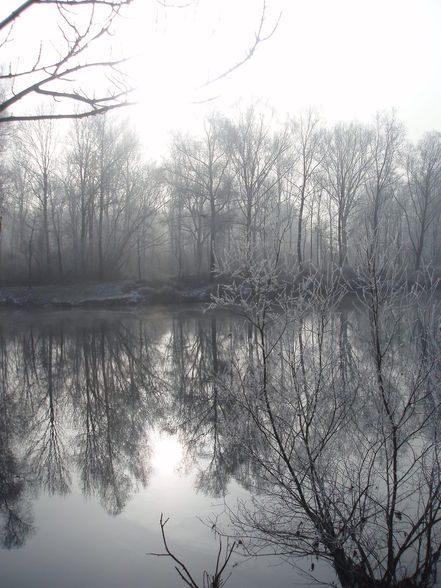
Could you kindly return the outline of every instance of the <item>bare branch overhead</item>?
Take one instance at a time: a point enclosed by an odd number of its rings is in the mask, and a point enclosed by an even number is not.
[[[26,0],[9,13],[0,17],[0,63],[4,64],[0,72],[0,82],[2,86],[0,101],[0,122],[62,118],[82,118],[133,104],[130,98],[133,89],[128,76],[120,67],[128,61],[122,52],[118,53],[110,39],[114,35],[118,41],[115,25],[123,15],[122,9],[134,0]],[[273,35],[279,23],[281,14],[273,23],[268,23],[267,1],[263,0],[256,28],[243,56],[236,60],[197,88],[201,89],[211,87],[237,70],[252,58],[258,46]],[[157,4],[165,8],[188,8],[195,0],[184,0],[176,2],[165,0],[156,0]],[[40,29],[36,28],[35,23],[43,17],[45,25]],[[194,101],[203,103],[215,100],[214,96]],[[40,110],[38,115],[33,114],[37,98]],[[55,102],[58,110],[52,110]]]
[[[24,17],[44,16],[50,24],[47,35],[38,42],[36,49],[31,49],[30,54],[9,63],[0,74],[0,80],[4,86],[2,99],[0,103],[0,122],[62,118],[79,118],[102,113],[131,104],[129,97],[132,89],[126,75],[119,69],[126,61],[125,57],[112,55],[111,47],[106,47],[107,55],[102,56],[103,50],[97,46],[103,38],[112,36],[116,19],[121,15],[121,9],[133,0],[27,0],[0,21],[0,49],[5,52],[17,43]],[[32,104],[32,99],[38,97],[46,99],[38,115],[29,114]],[[53,102],[61,103],[61,111],[53,112]],[[97,73],[104,78],[98,85],[96,79]],[[54,43],[52,35],[55,29],[58,40]],[[96,86],[106,88],[97,93]]]
[[[226,77],[238,69],[250,60],[253,56],[258,46],[272,37],[278,27],[282,14],[280,13],[276,21],[269,31],[265,33],[265,28],[267,17],[267,5],[266,0],[264,0],[262,7],[259,24],[255,33],[254,41],[247,50],[244,57],[216,76],[206,81],[201,87],[201,88],[213,85],[217,82]]]

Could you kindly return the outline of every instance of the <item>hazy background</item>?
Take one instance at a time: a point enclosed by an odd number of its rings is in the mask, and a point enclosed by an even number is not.
[[[407,126],[410,140],[418,140],[426,130],[440,130],[441,112],[441,39],[439,32],[441,5],[437,0],[375,0],[368,2],[360,0],[268,0],[264,32],[270,32],[281,14],[279,25],[271,39],[259,46],[250,62],[216,84],[201,88],[206,80],[219,74],[244,57],[258,27],[263,3],[256,0],[199,1],[181,9],[160,7],[155,3],[136,1],[128,11],[129,19],[124,25],[124,44],[141,54],[132,73],[138,84],[140,105],[132,113],[144,130],[147,145],[154,138],[161,140],[169,128],[193,126],[204,111],[214,107],[227,112],[234,109],[238,100],[264,100],[282,114],[292,114],[311,106],[317,108],[328,122],[357,119],[367,121],[376,111],[396,108],[398,116]],[[193,103],[216,97],[205,105]]]

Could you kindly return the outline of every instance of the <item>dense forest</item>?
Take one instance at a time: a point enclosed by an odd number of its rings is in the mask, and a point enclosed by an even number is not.
[[[145,161],[140,138],[127,122],[110,115],[73,120],[64,128],[51,120],[27,121],[2,129],[0,270],[1,284],[30,285],[113,279],[155,279],[159,277],[212,276],[242,254],[252,258],[277,254],[278,264],[289,272],[302,268],[342,268],[347,272],[357,271],[367,254],[371,259],[383,256],[394,260],[395,266],[413,274],[429,267],[436,271],[440,264],[439,238],[441,207],[441,133],[428,131],[415,145],[406,139],[406,130],[394,113],[378,113],[369,125],[353,121],[329,126],[313,111],[285,121],[254,104],[229,118],[217,112],[206,117],[198,134],[174,134],[168,150],[159,162]]]

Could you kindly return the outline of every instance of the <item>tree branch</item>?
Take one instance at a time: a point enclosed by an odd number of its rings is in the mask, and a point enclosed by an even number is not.
[[[130,4],[133,0],[27,0],[0,22],[0,31],[9,26],[5,40],[1,46],[9,39],[12,28],[20,17],[34,5],[40,8],[49,4],[58,10],[58,31],[61,36],[62,49],[56,46],[50,51],[57,53],[48,64],[48,55],[43,56],[45,44],[49,39],[41,40],[34,59],[31,64],[22,68],[14,67],[10,64],[7,72],[0,74],[0,80],[9,80],[13,82],[9,92],[0,103],[0,114],[28,97],[40,95],[62,102],[71,101],[90,107],[80,113],[72,111],[58,113],[49,112],[36,115],[19,112],[0,117],[0,123],[28,120],[35,120],[63,118],[80,118],[97,114],[130,104],[127,98],[131,90],[120,77],[125,75],[117,69],[128,59],[108,59],[91,61],[87,59],[87,53],[91,46],[105,35],[111,35],[111,25],[119,15],[122,7]],[[96,98],[91,91],[83,92],[71,88],[75,82],[74,74],[84,73],[92,68],[99,68],[104,71],[112,71],[118,74],[110,79],[113,89],[107,95]],[[80,14],[70,9],[76,8],[80,9],[89,7],[85,24],[79,26]],[[94,7],[107,7],[103,22],[98,21],[99,16]],[[13,86],[17,80],[21,80],[21,87],[17,92]],[[49,87],[53,83],[58,83],[58,87],[53,89]],[[83,61],[79,62],[79,56],[83,54]]]
[[[265,24],[267,7],[266,0],[264,0],[259,24],[254,41],[250,48],[247,51],[243,59],[237,62],[232,66],[213,78],[207,81],[198,88],[200,89],[212,85],[231,74],[242,66],[252,58],[258,46],[272,37],[278,27],[282,14],[280,13],[275,24],[268,34],[264,35],[263,30]],[[216,99],[212,97],[209,101]]]

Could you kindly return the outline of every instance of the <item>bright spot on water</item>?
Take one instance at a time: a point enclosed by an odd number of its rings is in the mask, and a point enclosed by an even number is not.
[[[176,436],[162,434],[156,436],[153,447],[153,455],[152,462],[154,473],[159,474],[168,474],[170,475],[174,473],[182,458],[183,453],[181,443],[177,440]]]

